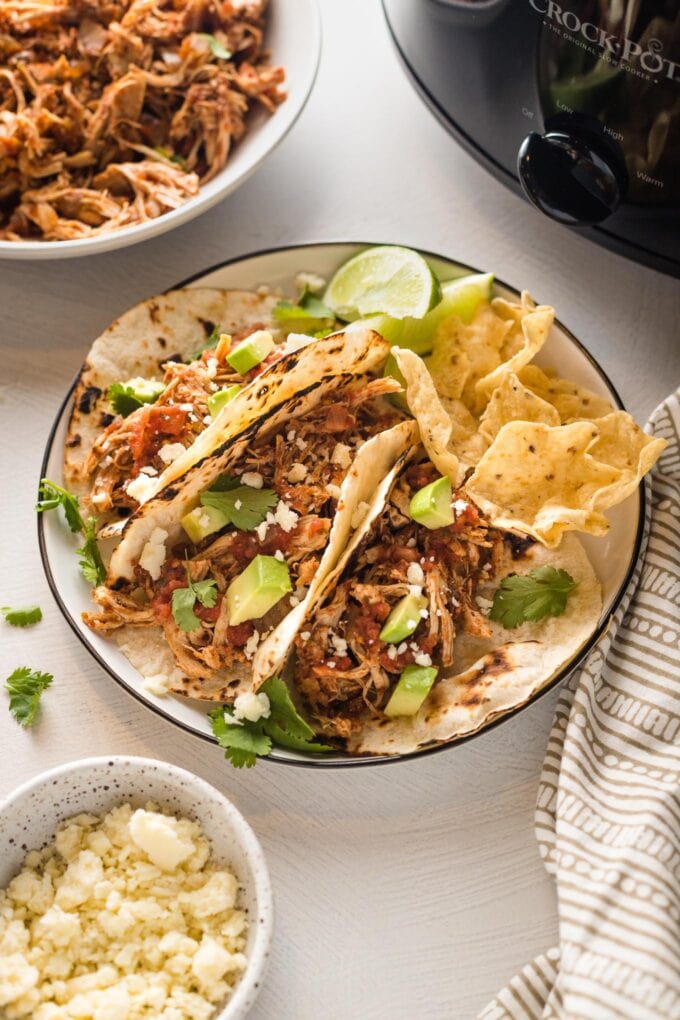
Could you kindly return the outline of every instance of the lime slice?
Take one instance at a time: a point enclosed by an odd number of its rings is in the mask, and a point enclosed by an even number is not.
[[[442,297],[438,304],[422,318],[393,318],[388,315],[380,315],[365,319],[359,320],[351,325],[373,328],[392,344],[410,349],[419,354],[426,354],[431,352],[435,334],[441,322],[455,314],[465,323],[470,323],[480,302],[490,300],[494,274],[472,274],[450,281],[444,282],[441,286]]]
[[[439,282],[424,258],[412,249],[395,246],[377,246],[359,253],[341,266],[331,280],[322,299],[342,320],[351,321],[360,317],[382,313],[399,320],[408,316],[420,318],[436,306],[442,297]]]

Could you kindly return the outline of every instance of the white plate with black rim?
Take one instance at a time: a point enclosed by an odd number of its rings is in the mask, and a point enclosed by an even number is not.
[[[92,608],[90,588],[80,574],[74,550],[78,543],[58,514],[38,514],[39,547],[48,582],[60,608],[74,632],[111,678],[154,712],[180,728],[203,739],[214,742],[206,712],[210,706],[169,695],[159,698],[144,689],[143,679],[113,642],[90,630],[81,620],[81,613]],[[338,753],[316,756],[275,748],[268,759],[280,763],[321,767],[347,767],[383,763],[428,754],[457,746],[524,709],[571,673],[607,628],[631,576],[641,547],[644,490],[644,486],[607,514],[612,527],[604,538],[581,537],[603,589],[603,612],[597,628],[578,654],[565,663],[561,671],[523,704],[503,714],[482,729],[448,743],[399,757],[362,757]],[[174,284],[172,289],[184,286],[253,289],[263,285],[294,294],[294,279],[300,271],[314,272],[328,279],[341,264],[368,244],[329,242],[262,251],[215,266]],[[556,319],[547,342],[535,363],[558,370],[559,374],[604,397],[617,407],[624,407],[611,381],[583,345]],[[74,382],[59,411],[48,440],[40,476],[61,481],[65,433],[71,411]],[[422,252],[441,279],[482,271],[428,252]],[[519,292],[496,280],[495,295],[516,298]]]

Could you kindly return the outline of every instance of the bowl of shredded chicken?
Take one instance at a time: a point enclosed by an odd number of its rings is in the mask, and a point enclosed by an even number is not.
[[[280,140],[299,114],[313,83],[318,55],[318,22],[314,0],[156,0],[8,0],[0,5],[0,255],[7,257],[51,257],[105,250],[148,237],[197,214],[236,187]]]

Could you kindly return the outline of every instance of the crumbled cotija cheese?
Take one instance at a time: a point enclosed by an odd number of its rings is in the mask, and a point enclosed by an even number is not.
[[[170,464],[180,456],[184,451],[185,447],[180,443],[168,443],[158,449],[158,455],[165,464]]]
[[[52,846],[28,853],[23,869],[0,894],[0,1015],[7,1020],[26,1017],[35,1020],[143,1020],[209,1020],[228,998],[247,962],[244,956],[246,917],[237,905],[239,883],[232,873],[209,864],[210,846],[198,823],[163,815],[152,805],[136,811],[127,803],[100,817],[82,814],[61,825]]]
[[[126,493],[142,505],[154,496],[158,488],[158,479],[151,477],[145,473],[140,473],[137,477],[128,482],[126,486]]]
[[[156,527],[152,531],[148,541],[144,546],[139,560],[139,564],[143,569],[147,571],[153,580],[157,580],[160,576],[162,566],[166,558],[166,551],[165,542],[168,537],[168,532],[164,529]]]

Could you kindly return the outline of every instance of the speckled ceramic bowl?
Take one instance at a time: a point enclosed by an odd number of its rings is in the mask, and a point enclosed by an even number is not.
[[[19,870],[28,850],[42,847],[51,841],[60,822],[81,812],[105,813],[118,804],[129,802],[136,808],[154,801],[162,810],[191,818],[199,823],[212,844],[215,863],[230,867],[239,879],[242,903],[249,920],[246,953],[249,963],[230,1000],[213,1020],[235,1020],[246,1016],[258,994],[268,958],[272,934],[273,908],[269,874],[261,847],[250,826],[231,802],[215,788],[191,773],[167,763],[139,757],[113,756],[84,759],[56,767],[39,775],[20,787],[0,805],[0,887],[4,887]]]

